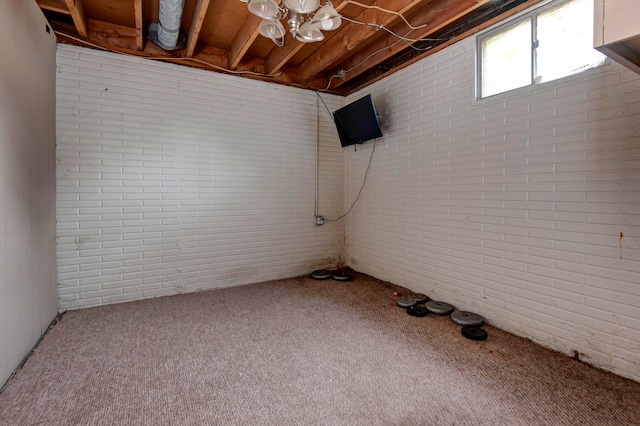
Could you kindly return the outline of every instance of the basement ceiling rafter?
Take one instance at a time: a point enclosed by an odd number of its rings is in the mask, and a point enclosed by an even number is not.
[[[433,0],[429,9],[421,9],[410,17],[412,21],[422,23],[425,27],[407,31],[407,26],[401,22],[394,25],[392,30],[406,38],[413,39],[424,39],[437,33],[440,29],[489,2],[491,0]],[[342,85],[395,54],[407,48],[407,44],[398,38],[390,36],[378,38],[365,49],[361,50],[350,57],[341,64],[341,69],[348,70],[344,77],[337,83],[335,87],[343,86]]]
[[[192,17],[191,24],[189,28],[185,51],[185,57],[187,58],[192,57],[207,12],[209,6],[210,0],[197,0]]]
[[[146,38],[149,24],[158,22],[158,0],[112,0],[106,5],[100,0],[36,0],[61,41],[195,67],[283,84],[346,95],[412,62],[415,58],[430,54],[431,48],[464,36],[485,23],[499,18],[515,7],[534,4],[540,0],[357,0],[364,5],[354,4],[353,0],[337,0],[334,6],[345,18],[337,30],[325,33],[325,41],[306,44],[298,41],[288,33],[281,48],[257,33],[261,19],[248,12],[246,3],[239,0],[185,0],[181,30],[184,42],[178,50],[166,51]],[[437,40],[432,46],[424,42],[415,43],[423,51],[411,53],[407,44],[394,35],[381,29],[380,25],[411,39],[431,38]],[[401,13],[415,28],[410,28],[399,16],[380,9]],[[452,27],[464,27],[464,31],[451,32]],[[350,22],[349,19],[365,22],[371,26]],[[282,24],[287,27],[286,18]]]
[[[136,47],[138,51],[143,50],[143,45],[144,41],[143,37],[143,29],[142,0],[134,0],[135,28],[136,26]]]
[[[85,14],[85,10],[83,0],[66,0],[67,9],[69,10],[78,33],[80,35],[87,38],[87,27]]]

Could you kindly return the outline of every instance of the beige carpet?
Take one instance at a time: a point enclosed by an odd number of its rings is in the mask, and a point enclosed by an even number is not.
[[[0,425],[344,425],[619,425],[640,423],[640,384],[596,369],[489,326],[487,342],[467,341],[448,317],[414,318],[396,306],[392,293],[399,288],[357,273],[355,282],[318,281],[302,278],[68,312],[47,336],[0,396]]]

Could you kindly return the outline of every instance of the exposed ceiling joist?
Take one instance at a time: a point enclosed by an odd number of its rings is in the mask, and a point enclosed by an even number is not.
[[[396,67],[391,66],[392,69],[382,70],[378,67],[370,68],[361,75],[366,78],[354,79],[350,83],[343,86],[350,92],[357,91],[399,70],[404,68],[414,62],[439,51],[453,44],[459,40],[470,37],[487,28],[498,23],[539,3],[545,0],[507,0],[501,4],[495,6],[505,10],[497,15],[491,15],[490,19],[484,19],[479,25],[465,25],[461,26],[461,31],[455,37],[445,41],[439,41],[435,47],[426,51],[419,52],[412,56],[413,61],[402,61],[400,58],[395,60],[403,63]],[[405,52],[409,50],[405,48]]]
[[[326,68],[345,58],[361,44],[374,34],[379,29],[366,25],[361,25],[352,23],[341,28],[339,33],[328,41],[300,66],[299,75],[299,81],[305,82]],[[366,9],[355,18],[359,21],[381,25],[385,26],[399,18],[395,15],[375,9]],[[392,10],[403,13],[422,1],[423,0],[378,0],[372,4],[381,8]]]
[[[426,24],[426,27],[408,31],[406,25],[400,22],[394,26],[393,30],[410,39],[425,39],[456,20],[489,2],[491,0],[434,0],[430,9],[424,9],[411,16],[411,22]],[[357,52],[340,65],[342,69],[348,70],[344,77],[340,79],[334,87],[339,87],[367,70],[408,47],[407,43],[389,34],[376,40],[364,49]]]
[[[137,50],[141,51],[143,48],[143,18],[142,11],[143,13],[142,4],[142,0],[134,0],[134,13],[135,17],[136,39],[136,44]]]
[[[151,41],[145,43],[147,24],[158,21],[158,0],[35,0],[41,7],[60,41],[145,57],[297,87],[322,89],[330,93],[347,95],[447,45],[455,42],[486,22],[506,16],[507,11],[523,4],[531,5],[542,0],[357,0],[335,0],[335,9],[343,15],[343,25],[335,31],[327,32],[323,41],[303,44],[286,32],[283,46],[277,47],[267,38],[261,37],[258,30],[261,20],[247,9],[247,4],[240,0],[185,0],[186,19],[181,27],[187,32],[184,47],[168,51]],[[434,38],[433,42],[418,41],[414,46],[427,51],[409,49],[408,44],[383,29],[380,24],[397,34],[413,39]],[[366,25],[349,22],[348,17],[361,21]],[[302,19],[307,20],[314,14],[303,14]],[[404,22],[397,14],[402,14],[411,25]],[[344,78],[328,78],[337,74]],[[286,17],[281,20],[286,28]],[[329,81],[335,85],[327,88]]]
[[[87,37],[87,26],[84,7],[83,0],[65,0],[69,11],[71,15],[77,31],[82,37]]]
[[[253,43],[259,34],[258,28],[262,20],[262,19],[252,14],[248,14],[243,26],[242,26],[230,45],[228,57],[229,55],[228,69],[235,70],[238,64],[249,48]]]
[[[41,9],[48,10],[66,15],[70,15],[70,13],[65,0],[38,0],[38,4]]]
[[[201,29],[209,6],[210,0],[197,0],[192,17],[191,25],[190,26],[185,51],[185,57],[192,57],[194,52]]]

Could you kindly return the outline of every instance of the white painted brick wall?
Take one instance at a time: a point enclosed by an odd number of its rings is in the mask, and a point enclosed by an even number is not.
[[[73,46],[59,45],[57,83],[57,253],[60,310],[91,306],[302,275],[318,268],[336,266],[344,251],[344,224],[330,222],[321,227],[314,226],[314,193],[318,99],[313,92]],[[320,214],[330,216],[342,211],[344,156],[328,112],[320,102],[319,139],[319,159]],[[331,111],[344,104],[344,98],[324,95]]]
[[[355,269],[484,315],[490,323],[568,354],[577,349],[588,362],[640,381],[640,77],[614,63],[554,82],[474,101],[474,39],[469,38],[437,53],[347,98],[347,103],[371,92],[382,117],[384,138],[378,141],[367,183],[360,199],[346,223],[346,262]],[[349,205],[358,192],[373,144],[369,142],[355,151],[346,149],[345,204]]]

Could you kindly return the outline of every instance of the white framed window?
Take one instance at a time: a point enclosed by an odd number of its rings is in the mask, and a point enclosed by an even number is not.
[[[606,58],[603,54],[593,49],[593,0],[568,0],[564,1],[551,1],[477,36],[477,90],[478,98],[483,98],[518,88],[554,80],[603,64]]]

